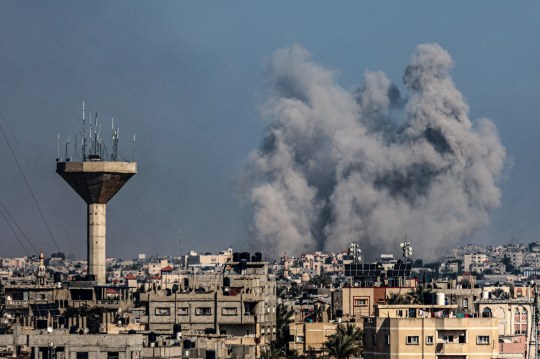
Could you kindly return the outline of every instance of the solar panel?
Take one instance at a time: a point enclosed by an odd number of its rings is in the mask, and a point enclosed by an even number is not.
[[[44,303],[42,304],[30,304],[30,308],[33,314],[33,316],[42,317],[48,317],[50,312],[50,316],[60,316],[60,312],[58,306],[58,304],[54,303]]]

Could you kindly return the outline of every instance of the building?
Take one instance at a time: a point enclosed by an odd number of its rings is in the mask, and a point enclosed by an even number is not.
[[[499,341],[497,319],[490,317],[483,318],[461,317],[455,317],[456,305],[447,306],[433,305],[386,305],[376,307],[376,316],[364,318],[364,359],[397,358],[419,358],[464,359],[470,358],[489,359],[496,358],[499,352]]]
[[[304,323],[297,322],[289,324],[289,341],[288,345],[290,351],[294,352],[298,355],[319,355],[324,354],[324,344],[330,336],[336,333],[337,327],[339,324],[336,322]],[[358,327],[363,323],[357,323]]]
[[[201,333],[226,337],[229,343],[235,341],[245,346],[256,346],[253,356],[276,338],[276,309],[277,303],[275,279],[268,272],[268,262],[228,262],[221,270],[205,273],[185,272],[175,288],[158,290],[155,286],[147,292],[137,293],[135,306],[140,312],[139,320],[146,330],[160,334],[173,334],[192,335]]]

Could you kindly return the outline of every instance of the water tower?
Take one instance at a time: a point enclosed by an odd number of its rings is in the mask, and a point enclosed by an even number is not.
[[[96,115],[94,124],[90,117],[90,134],[87,139],[85,128],[86,124],[83,103],[83,127],[81,144],[82,150],[82,156],[78,159],[68,157],[67,144],[65,158],[61,158],[58,153],[56,171],[81,197],[87,204],[87,250],[88,280],[95,280],[97,285],[106,285],[106,207],[108,202],[137,171],[137,164],[133,162],[125,162],[117,161],[118,129],[114,129],[113,124],[111,156],[106,155],[106,148],[101,138]]]

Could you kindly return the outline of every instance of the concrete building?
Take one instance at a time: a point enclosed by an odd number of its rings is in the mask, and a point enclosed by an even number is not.
[[[455,310],[457,306],[446,306],[412,305],[392,306],[386,305],[376,307],[376,316],[364,318],[364,359],[397,358],[430,358],[461,359],[474,358],[489,359],[496,358],[499,352],[497,318],[475,318],[467,317],[459,318],[455,317]]]
[[[364,359],[383,358],[440,358],[465,359],[469,358],[490,359],[497,357],[499,348],[498,341],[497,322],[495,318],[395,318],[371,317],[365,319],[364,324],[365,341],[364,346]]]
[[[351,321],[351,318],[361,323],[363,317],[375,315],[375,306],[385,303],[388,297],[393,293],[405,295],[414,289],[415,281],[408,281],[409,286],[401,287],[344,287],[332,292],[332,297],[333,309],[332,307],[333,318],[342,318],[346,321]]]
[[[275,279],[268,272],[268,262],[244,262],[230,262],[222,268],[222,272],[200,273],[184,273],[175,290],[154,288],[144,293],[137,293],[136,306],[142,313],[139,319],[148,331],[164,334],[174,334],[180,332],[186,335],[193,333],[204,333],[212,335],[228,335],[231,339],[249,341],[249,337],[260,350],[276,338],[276,308],[277,304]]]
[[[298,322],[289,324],[289,350],[299,355],[320,355],[325,353],[324,344],[328,339],[332,335],[336,332],[338,324],[337,322],[306,323],[300,323]],[[361,327],[362,323],[355,323]]]

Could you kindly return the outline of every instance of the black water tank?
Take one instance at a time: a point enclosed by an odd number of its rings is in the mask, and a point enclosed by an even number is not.
[[[233,262],[239,262],[240,260],[240,253],[238,252],[233,252]]]
[[[436,293],[424,293],[424,304],[432,305],[436,304]]]
[[[239,266],[240,270],[246,270],[247,266],[247,260],[243,259],[242,259],[241,258]]]
[[[336,317],[339,318],[343,317],[343,310],[339,309],[337,310],[336,311]]]
[[[183,281],[184,285],[184,289],[188,289],[189,287],[189,278],[184,278]]]
[[[262,262],[262,253],[260,252],[256,252],[252,257],[252,262]]]
[[[206,350],[206,359],[214,359],[216,358],[216,354],[215,350]]]
[[[173,332],[176,337],[176,334],[181,332],[182,331],[181,328],[181,324],[174,324],[173,327]]]
[[[154,332],[150,332],[148,336],[149,342],[154,343],[157,341],[157,334]]]
[[[250,253],[248,252],[241,252],[240,255],[240,260],[245,260],[249,262],[250,260]]]
[[[62,273],[58,272],[55,272],[53,276],[54,282],[55,283],[61,283],[62,281]]]
[[[229,277],[224,277],[223,280],[223,287],[230,287],[231,285],[231,281]]]
[[[189,339],[185,339],[183,342],[183,348],[186,349],[191,349],[192,347],[192,343]]]

